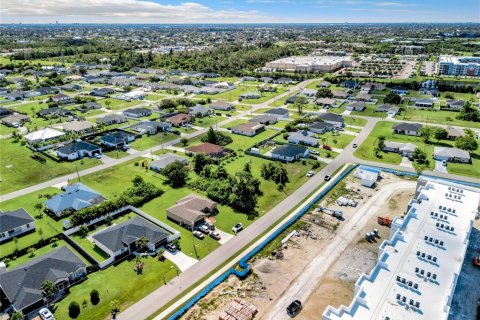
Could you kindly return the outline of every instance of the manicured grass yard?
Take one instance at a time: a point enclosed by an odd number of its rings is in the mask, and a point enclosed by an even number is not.
[[[319,137],[323,143],[322,137],[323,138],[325,138],[325,144],[329,145],[333,147],[342,149],[346,147],[355,138],[353,135],[338,133],[340,134],[336,135],[335,136],[333,132],[327,132],[325,133],[319,136]]]
[[[168,96],[163,95],[153,94],[149,94],[144,98],[147,100],[156,101],[161,100],[167,97]]]
[[[31,155],[35,153],[26,146],[23,146],[19,143],[13,143],[12,139],[7,140],[0,140],[0,165],[2,182],[0,182],[1,189],[0,193],[5,194],[32,185],[74,172],[77,167],[79,171],[102,163],[97,159],[93,158],[85,158],[72,162],[56,162],[48,158],[44,157],[46,160],[45,165],[31,158]]]
[[[93,273],[88,276],[87,280],[71,288],[68,296],[55,305],[54,314],[57,319],[70,319],[68,312],[68,307],[71,302],[75,301],[81,305],[85,298],[88,302],[86,308],[81,307],[81,312],[78,318],[79,320],[102,319],[108,318],[110,314],[110,302],[116,299],[120,305],[120,309],[124,310],[131,305],[162,285],[164,280],[168,281],[177,275],[177,268],[173,263],[167,260],[163,262],[159,261],[157,257],[146,257],[141,259],[145,265],[143,273],[139,275],[134,271],[134,267],[135,263],[132,259],[124,261],[117,265],[113,265],[104,270]],[[96,306],[92,305],[90,301],[90,292],[94,289],[99,290],[100,301]]]
[[[160,132],[154,135],[145,135],[141,138],[137,139],[131,143],[130,144],[132,148],[142,151],[143,150],[148,149],[157,145],[179,138],[179,136],[171,133],[164,132]]]
[[[407,136],[405,135],[393,134],[391,130],[393,123],[394,122],[384,121],[377,123],[377,124],[370,135],[358,149],[354,153],[358,158],[384,163],[394,164],[398,165],[401,161],[401,157],[399,154],[388,152],[379,152],[379,157],[376,157],[374,153],[374,149],[378,144],[378,137],[383,136],[385,137],[387,141],[393,141],[407,143],[412,143],[416,145],[421,149],[424,150],[429,161],[428,169],[433,170],[435,166],[435,162],[433,159],[434,146],[439,146],[454,147],[456,142],[449,140],[442,140],[437,143],[436,140],[432,140],[429,144],[425,145],[421,137]],[[471,153],[472,160],[472,164],[449,163],[447,167],[449,173],[476,177],[480,177],[480,173],[477,169],[480,165],[480,147],[476,151]]]
[[[265,92],[261,93],[261,97],[258,99],[248,99],[242,100],[242,103],[253,104],[259,104],[274,98],[274,97],[279,95],[287,91],[287,89],[281,87],[277,87],[277,91],[275,92]]]
[[[215,128],[216,124],[217,124],[229,118],[223,116],[219,116],[214,114],[206,117],[201,118],[197,118],[194,123],[195,126],[206,127],[204,128],[213,127]]]
[[[143,103],[143,101],[139,100],[135,100],[128,102],[123,100],[112,98],[105,98],[107,99],[103,99],[96,101],[100,104],[108,109],[115,110],[123,109],[126,108],[130,107]],[[107,107],[107,100],[110,103]]]
[[[52,187],[31,193],[5,201],[0,204],[0,210],[2,211],[15,210],[23,207],[35,220],[36,231],[22,236],[17,237],[18,241],[17,245],[13,240],[1,244],[0,257],[8,255],[14,252],[17,246],[19,250],[30,246],[42,240],[38,230],[42,230],[42,235],[45,240],[62,232],[62,221],[56,221],[46,214],[43,214],[43,217],[37,217],[40,212],[35,210],[34,207],[37,203],[44,203],[47,199],[43,195],[48,194],[53,195],[62,192],[57,188]]]
[[[367,120],[362,118],[356,117],[347,116],[343,116],[345,123],[345,129],[348,129],[349,125],[362,127],[365,126],[367,124]]]
[[[480,128],[480,122],[474,122],[459,120],[456,118],[459,113],[454,111],[447,111],[441,110],[435,111],[429,110],[425,110],[410,108],[406,108],[401,114],[396,117],[396,119],[405,120],[415,121],[424,123],[426,122],[431,123],[435,123],[447,125],[452,125],[463,126],[469,128]]]
[[[237,126],[241,124],[249,123],[248,122],[248,120],[244,119],[237,119],[225,125],[221,126],[223,128],[229,128]]]

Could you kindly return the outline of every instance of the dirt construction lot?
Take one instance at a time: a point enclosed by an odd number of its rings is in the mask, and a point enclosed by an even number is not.
[[[284,308],[294,299],[303,301],[304,309],[295,319],[318,319],[327,305],[349,304],[353,296],[354,284],[361,273],[370,271],[377,259],[378,246],[384,238],[389,236],[389,228],[378,225],[376,218],[378,215],[390,217],[403,214],[410,199],[413,195],[416,182],[408,181],[390,174],[382,173],[382,178],[374,189],[361,186],[358,180],[350,176],[336,186],[321,202],[321,206],[342,211],[344,219],[339,220],[326,213],[312,210],[291,228],[282,234],[275,243],[266,248],[253,260],[253,272],[244,281],[232,276],[203,299],[186,314],[182,319],[218,319],[219,314],[233,298],[239,297],[256,306],[260,310],[255,319],[288,319]],[[381,238],[371,244],[363,240],[363,235],[374,228],[378,229]],[[336,205],[336,200],[342,196],[358,202],[356,207],[348,207]],[[283,239],[295,229],[298,233],[282,245],[279,240]]]

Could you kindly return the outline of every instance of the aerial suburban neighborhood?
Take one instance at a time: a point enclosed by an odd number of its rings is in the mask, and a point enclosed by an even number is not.
[[[88,3],[32,1],[35,10],[7,0],[0,11],[0,165],[0,320],[192,319],[248,320],[259,319],[373,319],[480,320],[480,38],[479,3],[472,3],[473,17],[445,1],[435,2],[437,11],[463,16],[462,24],[426,16],[410,13],[434,3],[361,1],[324,2],[299,8],[288,1],[271,2],[276,8],[264,12],[267,1],[243,1],[239,4],[182,3],[95,0]],[[307,14],[319,14],[311,24]]]

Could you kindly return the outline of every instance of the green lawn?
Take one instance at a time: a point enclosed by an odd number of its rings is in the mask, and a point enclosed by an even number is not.
[[[35,220],[36,231],[23,236],[17,236],[18,242],[16,245],[14,240],[1,244],[0,257],[8,255],[14,252],[17,246],[19,250],[30,246],[40,241],[42,236],[45,240],[62,232],[62,221],[56,221],[46,214],[45,214],[40,218],[39,213],[41,212],[35,210],[34,207],[37,203],[44,203],[47,199],[43,195],[48,194],[52,195],[60,193],[60,189],[52,187],[44,189],[2,202],[0,206],[1,211],[15,210],[23,207]],[[43,233],[41,237],[39,230]]]
[[[425,123],[427,122],[433,124],[435,123],[447,125],[452,125],[463,126],[469,128],[480,128],[480,122],[474,122],[459,120],[456,118],[459,113],[454,111],[448,111],[440,110],[436,111],[430,110],[423,110],[411,108],[406,108],[401,114],[396,117],[396,119],[405,120],[415,121]]]
[[[54,309],[54,314],[57,319],[70,319],[68,312],[68,306],[73,301],[77,301],[81,306],[81,312],[78,318],[79,320],[102,319],[109,318],[111,301],[117,300],[120,305],[120,309],[124,310],[131,305],[162,285],[164,280],[168,281],[177,275],[177,267],[171,262],[167,260],[163,262],[158,261],[157,257],[146,257],[141,259],[145,265],[143,274],[138,275],[134,270],[134,262],[132,259],[124,261],[118,265],[113,265],[104,270],[93,273],[87,276],[89,278],[80,284],[70,288],[70,292],[67,297],[55,305]],[[100,302],[95,306],[90,303],[89,294],[94,289],[99,290]],[[83,300],[87,300],[87,308],[82,307]]]
[[[1,171],[0,193],[4,194],[27,187],[32,185],[74,172],[78,168],[79,171],[102,163],[97,159],[93,158],[86,158],[72,162],[57,162],[45,157],[47,163],[43,164],[31,158],[31,155],[35,153],[25,146],[23,146],[19,143],[13,143],[12,139],[0,140],[0,173]]]
[[[173,140],[177,138],[179,138],[179,136],[171,133],[164,132],[160,132],[154,135],[145,135],[141,138],[137,139],[130,144],[133,149],[139,150],[141,151],[164,143]]]
[[[290,93],[284,97],[279,99],[277,99],[273,102],[269,104],[270,106],[274,107],[278,107],[285,106],[286,102],[287,99],[292,96],[299,93],[300,91],[301,90],[297,90]]]
[[[100,104],[108,109],[114,110],[118,110],[138,105],[139,104],[143,103],[143,101],[139,100],[135,100],[128,102],[123,100],[112,98],[105,98],[107,99],[103,99],[96,101]],[[107,104],[110,103],[109,105]]]
[[[352,110],[351,115],[358,115],[362,116],[373,117],[386,118],[387,116],[388,115],[384,112],[375,112],[375,111],[378,106],[376,105],[370,104],[366,104],[366,109],[363,111],[353,111]]]
[[[353,126],[357,126],[362,127],[366,125],[367,124],[367,120],[362,118],[356,117],[347,116],[343,116],[345,123],[346,128],[351,125]]]
[[[153,94],[148,94],[145,98],[146,100],[155,101],[161,100],[167,97],[168,96],[163,95]]]
[[[118,150],[113,150],[105,152],[103,152],[104,155],[115,159],[122,158],[129,155],[127,152],[122,149]]]
[[[375,156],[374,149],[378,144],[378,137],[383,136],[385,137],[387,141],[393,141],[405,143],[412,143],[416,145],[421,149],[425,151],[427,158],[429,162],[428,169],[433,170],[435,166],[433,155],[434,147],[439,146],[454,147],[456,142],[449,140],[442,140],[438,142],[432,140],[429,144],[425,144],[422,138],[418,137],[395,134],[393,134],[391,130],[393,122],[385,121],[380,121],[375,127],[372,132],[362,145],[358,147],[354,154],[358,158],[384,163],[394,164],[397,165],[401,163],[401,157],[399,154],[388,152],[380,152],[378,157]],[[471,153],[472,159],[472,164],[449,163],[447,167],[449,173],[476,177],[480,177],[480,173],[477,169],[480,164],[480,146],[476,151]]]
[[[238,125],[248,123],[248,120],[244,119],[237,119],[225,125],[221,126],[223,128],[229,128],[234,127]]]
[[[277,87],[277,91],[275,92],[265,92],[261,93],[261,97],[258,99],[248,99],[242,100],[242,103],[253,104],[260,104],[274,98],[275,97],[287,91],[287,89],[281,87]],[[273,102],[274,106],[276,103],[277,102]]]
[[[336,135],[332,132],[326,132],[325,134],[319,135],[320,139],[325,137],[326,141],[325,140],[326,144],[336,148],[344,149],[348,144],[350,144],[355,137],[353,135],[338,133]]]
[[[203,118],[196,118],[194,124],[195,126],[206,127],[204,128],[213,127],[215,128],[216,124],[226,120],[228,118],[221,116],[215,115],[211,115]]]

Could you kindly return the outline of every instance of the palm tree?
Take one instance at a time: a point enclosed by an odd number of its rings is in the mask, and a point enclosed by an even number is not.
[[[140,238],[137,242],[138,247],[140,250],[145,249],[143,248],[147,245],[148,241],[148,238],[147,238],[144,236]]]
[[[56,293],[57,291],[57,289],[53,283],[54,282],[48,281],[50,280],[46,280],[41,284],[41,288],[47,297]]]
[[[113,300],[111,303],[111,312],[113,319],[116,319],[116,316],[118,312],[120,312],[119,304],[117,300]]]

